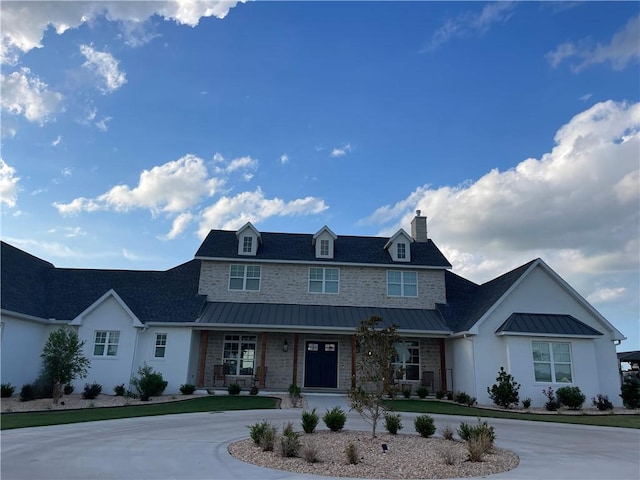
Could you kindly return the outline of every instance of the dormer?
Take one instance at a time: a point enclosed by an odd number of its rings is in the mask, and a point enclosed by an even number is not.
[[[238,239],[238,255],[251,256],[255,256],[257,253],[258,246],[261,241],[260,233],[249,221],[235,233]]]
[[[410,244],[415,240],[403,229],[401,229],[390,238],[383,248],[388,251],[388,252],[394,262],[411,262],[410,251]]]
[[[325,225],[313,236],[312,245],[315,246],[315,254],[316,258],[321,258],[332,259],[334,256],[334,246],[337,236]]]

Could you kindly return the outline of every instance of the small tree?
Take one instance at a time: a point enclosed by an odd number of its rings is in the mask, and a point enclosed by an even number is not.
[[[517,405],[519,402],[519,392],[520,384],[517,383],[512,375],[507,373],[504,369],[504,367],[500,367],[499,375],[496,379],[497,383],[490,388],[486,387],[490,397],[496,405],[506,408],[513,404]]]
[[[349,394],[351,409],[359,413],[364,420],[372,425],[372,437],[376,436],[377,423],[386,414],[386,408],[383,401],[384,395],[388,392],[390,377],[393,369],[392,362],[396,355],[395,344],[400,340],[397,331],[397,327],[394,325],[383,328],[378,327],[382,322],[381,317],[373,316],[367,320],[363,320],[357,328],[356,337],[360,345],[361,354],[358,358],[358,384]]]
[[[62,386],[70,383],[77,378],[86,378],[90,362],[83,354],[82,349],[84,342],[80,340],[76,332],[68,327],[63,327],[51,332],[41,355],[44,373],[52,382],[54,404],[57,404],[61,396]]]

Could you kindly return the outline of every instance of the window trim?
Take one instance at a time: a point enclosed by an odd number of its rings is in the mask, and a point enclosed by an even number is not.
[[[229,268],[229,275],[228,290],[233,291],[260,291],[261,285],[261,265],[241,264],[231,264]],[[236,279],[234,280],[242,279],[242,288],[232,288],[232,280]],[[249,280],[257,280],[257,288],[247,288],[247,284]],[[258,275],[257,277],[253,276],[248,276],[249,268],[257,269]],[[238,268],[242,266],[242,276],[238,275],[233,275],[234,268]]]
[[[548,341],[531,340],[532,363],[534,376],[534,381],[537,383],[547,383],[569,385],[574,383],[573,357],[572,350],[572,346],[571,342]],[[557,361],[555,360],[553,351],[554,345],[567,345],[569,357],[569,362]],[[549,349],[549,361],[541,360],[536,360],[534,356],[534,344],[540,344],[547,345]],[[536,364],[542,364],[549,365],[551,376],[551,380],[539,380],[536,376]],[[571,377],[569,382],[558,381],[556,373],[556,365],[568,365]]]
[[[167,346],[168,334],[163,332],[156,332],[155,335],[154,349],[153,358],[156,359],[166,359],[166,350]],[[160,338],[164,336],[164,343],[159,343]],[[162,355],[158,355],[158,349],[162,349]]]
[[[387,270],[387,296],[391,297],[402,298],[418,298],[418,276],[417,271],[412,270],[408,271],[400,270]],[[389,277],[391,273],[400,273],[400,283],[391,283]],[[389,289],[390,285],[400,285],[400,294],[391,294]],[[405,281],[405,275],[412,274],[415,276],[415,283],[409,283]],[[415,295],[410,295],[405,292],[407,286],[415,286]]]
[[[323,294],[336,295],[340,293],[340,269],[332,267],[309,267],[308,274],[308,293],[313,294]],[[322,279],[314,279],[312,280],[311,275],[312,270],[322,270]],[[311,291],[311,285],[312,281],[320,283],[321,287],[321,291]],[[337,272],[337,280],[327,279],[327,272],[328,270]],[[327,291],[327,283],[336,283],[337,288],[335,292]]]
[[[100,358],[117,358],[118,356],[119,345],[120,335],[120,331],[116,330],[94,330],[94,338],[92,356]],[[102,334],[100,333],[104,333],[104,341],[99,343],[98,342],[98,334]],[[101,346],[104,348],[103,349],[102,353],[98,354],[96,352],[96,347]],[[115,351],[113,355],[109,354],[110,347],[115,347]],[[115,342],[113,341],[112,337],[115,337]]]

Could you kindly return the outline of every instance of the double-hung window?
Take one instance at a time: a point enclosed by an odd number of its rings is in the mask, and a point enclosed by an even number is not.
[[[567,383],[572,383],[572,365],[570,344],[562,342],[537,342],[532,342],[533,362],[536,382]]]
[[[329,240],[327,239],[321,239],[320,242],[320,256],[329,256]]]
[[[309,271],[309,293],[338,293],[339,289],[339,268],[331,268],[311,267]]]
[[[261,267],[254,265],[234,265],[236,264],[230,266],[229,290],[245,290],[258,291],[260,287]]]
[[[156,358],[163,358],[165,357],[167,341],[167,333],[157,333],[155,337],[155,341],[154,356]]]
[[[417,297],[417,273],[414,271],[409,271],[389,270],[387,273],[387,296]]]
[[[406,259],[406,244],[404,243],[398,243],[397,246],[397,258],[400,259]]]
[[[120,331],[96,331],[95,334],[93,354],[95,356],[112,357],[117,356]]]
[[[253,237],[249,236],[244,236],[243,239],[243,245],[242,249],[243,253],[252,253],[252,251]]]
[[[231,375],[253,375],[256,355],[256,336],[244,335],[225,335],[223,353],[223,363],[225,367],[225,373]]]
[[[396,354],[393,360],[393,368],[396,379],[409,380],[419,380],[420,376],[420,368],[419,341],[403,341],[394,344]]]

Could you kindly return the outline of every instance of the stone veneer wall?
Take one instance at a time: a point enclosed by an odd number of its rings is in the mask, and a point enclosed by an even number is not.
[[[208,301],[219,301],[257,303],[291,303],[312,305],[359,306],[370,306],[400,308],[433,309],[436,303],[446,303],[444,270],[416,270],[418,274],[418,297],[387,297],[387,285],[386,272],[394,267],[362,267],[340,266],[339,294],[317,294],[308,292],[309,265],[271,264],[261,264],[261,282],[260,291],[241,291],[229,290],[229,262],[202,261],[200,277],[199,293],[207,296]],[[246,264],[260,264],[247,259]],[[319,266],[334,267],[330,265],[316,265]]]

